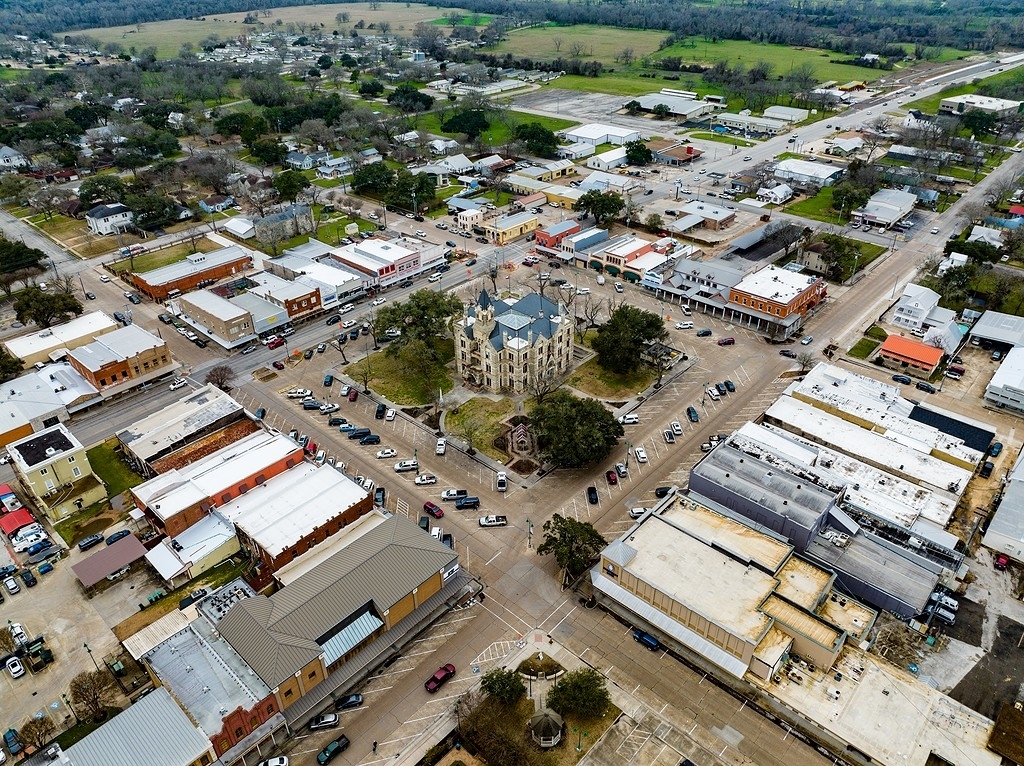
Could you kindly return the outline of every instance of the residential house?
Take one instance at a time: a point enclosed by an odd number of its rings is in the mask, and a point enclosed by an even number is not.
[[[233,196],[227,196],[226,195],[212,195],[200,201],[198,205],[203,211],[209,214],[217,212],[222,212],[234,206],[235,201]]]
[[[286,156],[285,163],[295,170],[310,170],[316,167],[330,158],[329,152],[323,152],[305,153],[299,152],[289,152]]]
[[[122,232],[132,225],[134,214],[128,207],[120,203],[98,205],[89,210],[85,216],[88,227],[93,234],[102,236]]]
[[[910,283],[905,288],[894,309],[892,321],[895,326],[912,330],[921,330],[927,322],[928,315],[938,306],[940,295],[928,288],[918,284]]]
[[[317,177],[321,179],[339,179],[352,173],[354,169],[353,161],[348,157],[344,156],[328,159],[316,168]]]
[[[26,158],[18,151],[6,145],[0,145],[0,167],[14,169],[24,167],[28,165]]]
[[[756,196],[758,200],[778,205],[783,204],[792,198],[794,193],[792,188],[785,184],[780,184],[772,188],[762,188],[758,190]]]
[[[889,335],[878,350],[877,357],[885,367],[903,373],[915,376],[927,380],[933,375],[941,362],[944,353],[943,349],[914,339],[896,335]]]

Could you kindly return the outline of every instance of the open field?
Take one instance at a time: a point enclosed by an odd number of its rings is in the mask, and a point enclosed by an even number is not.
[[[142,273],[185,260],[187,256],[192,254],[192,248],[189,242],[183,242],[162,249],[135,256],[134,261],[134,272]],[[221,248],[222,246],[204,237],[195,242],[197,252],[210,252]],[[131,268],[132,259],[126,258],[110,265],[115,273],[119,274]]]
[[[495,50],[499,53],[511,52],[515,55],[543,61],[561,57],[570,58],[574,44],[584,45],[582,60],[600,60],[608,67],[614,67],[614,57],[625,48],[632,48],[635,56],[639,58],[653,53],[669,33],[665,31],[651,31],[590,25],[580,25],[565,27],[549,25],[513,31],[509,35],[509,39],[501,43]]]
[[[236,38],[252,27],[243,23],[244,13],[208,14],[201,20],[192,21],[181,19],[127,26],[88,29],[57,34],[87,35],[102,42],[116,42],[127,47],[134,46],[138,49],[155,46],[159,58],[175,56],[184,42],[196,43],[215,33],[222,39]],[[399,3],[381,3],[379,10],[370,10],[369,3],[333,4],[274,8],[268,16],[260,16],[260,22],[269,26],[279,19],[284,23],[324,23],[327,36],[335,29],[347,31],[360,19],[368,25],[389,21],[393,33],[399,35],[410,32],[418,22],[434,22],[442,18],[445,12],[424,5]],[[338,24],[334,17],[343,12],[350,14],[350,23]]]

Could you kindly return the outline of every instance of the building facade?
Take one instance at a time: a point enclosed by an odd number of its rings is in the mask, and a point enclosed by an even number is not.
[[[154,300],[161,301],[174,294],[194,289],[214,282],[222,278],[238,274],[252,266],[252,260],[248,252],[239,246],[230,246],[210,253],[197,253],[187,256],[185,260],[143,273],[135,273],[130,276],[136,288]]]
[[[166,344],[163,340],[132,324],[104,335],[92,342],[69,352],[68,359],[71,366],[90,384],[101,391],[125,384],[131,381],[154,377],[170,372],[174,364]]]
[[[92,470],[85,448],[62,423],[8,445],[8,450],[19,482],[36,504],[52,522],[57,522],[105,498],[107,489]]]
[[[469,384],[494,392],[510,391],[517,394],[527,392],[533,384],[563,376],[569,371],[572,362],[574,341],[572,324],[567,309],[534,292],[513,301],[492,300],[486,290],[482,290],[475,306],[469,307],[456,329],[456,358],[458,374]]]

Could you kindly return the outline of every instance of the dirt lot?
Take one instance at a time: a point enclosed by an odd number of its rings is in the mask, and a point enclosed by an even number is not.
[[[987,717],[994,718],[1000,706],[1012,702],[1017,694],[1024,675],[1024,652],[1019,648],[1024,637],[1024,625],[1001,615],[997,620],[995,641],[991,651],[983,657],[952,691],[950,696]],[[958,613],[958,625],[961,620]],[[961,612],[964,607],[961,601]]]

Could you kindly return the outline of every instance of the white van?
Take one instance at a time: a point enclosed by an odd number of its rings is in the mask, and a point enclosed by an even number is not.
[[[431,530],[431,534],[437,541],[441,542],[443,535],[443,529],[440,527],[433,527]]]
[[[713,401],[720,401],[720,396],[716,390],[712,387],[708,387],[706,390],[708,397]]]
[[[606,281],[605,277],[602,275],[598,275],[597,278],[597,284],[599,285],[603,285],[607,282]]]

